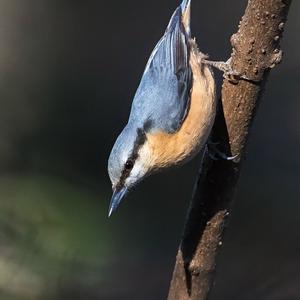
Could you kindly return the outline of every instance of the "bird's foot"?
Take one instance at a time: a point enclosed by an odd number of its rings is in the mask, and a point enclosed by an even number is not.
[[[207,150],[209,157],[213,160],[222,160],[231,161],[237,158],[240,155],[230,156],[226,155],[224,152],[220,151],[217,147],[218,143],[210,142],[208,142],[206,148],[207,146]]]
[[[232,58],[229,58],[226,62],[220,61],[211,61],[204,58],[202,61],[202,63],[206,64],[215,68],[223,72],[223,77],[232,83],[236,84],[239,80],[243,80],[256,83],[258,82],[257,80],[249,78],[246,76],[242,74],[241,74],[233,69],[231,64]]]

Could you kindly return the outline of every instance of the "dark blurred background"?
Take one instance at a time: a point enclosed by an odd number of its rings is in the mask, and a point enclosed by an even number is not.
[[[178,1],[172,0],[133,1],[57,0],[0,0],[0,171],[0,300],[48,300],[74,299],[95,300],[144,300],[165,299],[188,204],[200,158],[181,168],[168,171],[150,178],[128,197],[110,220],[106,217],[111,194],[106,168],[108,155],[115,139],[127,120],[131,102],[150,52],[162,34]],[[252,133],[233,214],[221,255],[212,300],[261,300],[300,300],[300,198],[300,151],[299,52],[300,2],[294,0],[282,44],[285,54],[283,63],[272,72]],[[212,59],[227,59],[230,53],[229,38],[235,29],[248,1],[193,0],[193,31],[203,52],[209,53]],[[221,75],[217,74],[219,84]]]

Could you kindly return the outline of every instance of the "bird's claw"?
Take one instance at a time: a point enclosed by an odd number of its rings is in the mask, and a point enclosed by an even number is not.
[[[221,160],[232,161],[238,157],[239,156],[238,154],[233,156],[229,156],[224,153],[217,148],[216,145],[219,143],[212,143],[210,142],[207,146],[207,150],[209,157],[213,160]]]

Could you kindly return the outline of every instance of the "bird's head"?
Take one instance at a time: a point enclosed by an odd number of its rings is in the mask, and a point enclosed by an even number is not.
[[[109,217],[118,206],[129,190],[150,174],[153,170],[154,164],[151,158],[151,152],[148,146],[146,133],[147,129],[147,124],[141,128],[137,128],[128,124],[124,129],[117,139],[111,152],[108,163],[108,172],[112,184],[113,192],[109,210]]]

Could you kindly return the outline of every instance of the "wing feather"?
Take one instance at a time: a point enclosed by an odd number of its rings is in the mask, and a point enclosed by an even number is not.
[[[190,99],[190,93],[192,78],[192,74],[189,62],[189,53],[190,49],[189,40],[189,35],[186,31],[182,21],[182,9],[180,5],[174,13],[163,36],[154,49],[149,59],[140,84],[135,96],[130,117],[130,121],[139,122],[145,122],[151,120],[152,124],[152,129],[156,129],[171,133],[177,131],[180,127],[188,111]]]

